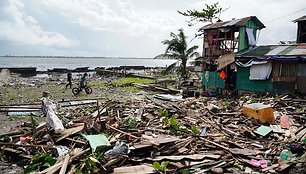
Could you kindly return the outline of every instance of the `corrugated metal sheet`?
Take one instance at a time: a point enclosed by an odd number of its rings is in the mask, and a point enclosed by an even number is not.
[[[281,52],[288,48],[290,46],[280,46],[278,47],[277,47],[273,49],[266,54],[264,55],[276,55]]]
[[[218,22],[206,25],[200,28],[200,30],[207,30],[219,28],[223,28],[235,26],[239,27],[240,26],[244,26],[248,20],[255,20],[259,29],[265,28],[264,24],[260,22],[256,16],[251,16],[243,18],[240,19],[236,19],[229,21],[222,22]]]
[[[237,56],[240,57],[260,57],[279,56],[285,56],[283,57],[290,56],[295,56],[306,57],[306,44],[299,44],[297,45],[268,45],[255,47],[255,48],[250,50],[244,51],[237,53]]]

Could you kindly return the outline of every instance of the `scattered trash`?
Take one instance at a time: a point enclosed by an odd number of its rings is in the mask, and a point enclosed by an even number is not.
[[[200,135],[200,136],[204,136],[205,135],[207,131],[207,127],[205,127],[201,130]]]
[[[84,137],[88,140],[91,147],[93,151],[95,151],[97,147],[102,146],[109,146],[111,145],[108,140],[106,136],[102,134],[97,134],[99,135],[84,135]]]
[[[273,111],[274,112],[271,106],[262,104],[263,103],[253,103],[251,104],[245,105],[242,107],[242,111],[244,115],[251,118],[258,119],[261,123],[265,123],[267,122],[269,123],[274,122],[275,118],[274,117]]]
[[[277,100],[269,98],[255,98],[244,96],[237,100],[209,98],[211,97],[188,98],[177,100],[169,100],[170,95],[160,99],[147,96],[137,96],[126,101],[113,99],[92,99],[77,101],[61,101],[56,105],[47,100],[43,100],[42,109],[46,117],[46,122],[37,126],[23,124],[17,130],[0,135],[0,145],[5,156],[25,159],[27,167],[25,172],[54,173],[128,173],[132,174],[141,173],[221,173],[282,173],[287,169],[298,164],[306,156],[305,147],[306,135],[305,120],[300,117],[299,111],[293,111],[291,107],[285,113],[283,105],[277,105]],[[294,106],[299,102],[301,106],[306,101],[295,101],[291,100],[286,101],[288,106]],[[287,114],[274,118],[273,109]],[[257,107],[251,107],[245,103],[252,103]],[[271,105],[263,105],[256,102],[263,102]],[[264,113],[268,113],[268,119]]]
[[[256,129],[255,133],[260,134],[258,135],[264,136],[268,135],[272,130],[270,127],[266,126],[262,126],[264,125],[260,126],[260,127]]]
[[[286,149],[285,149],[280,153],[280,157],[285,160],[287,161],[291,161],[291,160],[293,156],[292,152]]]
[[[251,162],[253,166],[258,167],[260,166],[262,168],[267,168],[268,162],[265,160],[258,160],[252,159]]]
[[[56,134],[57,133],[58,133],[64,130],[64,127],[61,121],[57,116],[55,113],[54,109],[54,105],[53,107],[48,101],[43,101],[42,104],[42,109],[43,111],[46,115],[46,122],[48,125],[49,126],[53,128]]]
[[[284,129],[289,129],[289,117],[286,115],[282,115],[280,118],[280,127]]]
[[[127,154],[129,153],[129,149],[128,145],[123,142],[116,142],[115,146],[113,147],[114,148],[105,152],[105,155],[108,159],[110,156],[114,156],[120,154],[122,155]]]

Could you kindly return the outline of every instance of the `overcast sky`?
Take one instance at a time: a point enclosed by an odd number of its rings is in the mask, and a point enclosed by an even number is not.
[[[177,32],[178,28],[183,28],[190,42],[193,37],[197,29],[206,24],[199,24],[189,28],[186,22],[187,18],[177,13],[177,10],[184,11],[188,9],[195,9],[199,10],[203,8],[205,3],[211,4],[217,1],[205,0],[0,0],[0,55],[53,55],[76,56],[96,56],[119,57],[152,57],[163,52],[165,47],[160,43],[165,39],[169,39],[169,32]],[[296,24],[291,21],[306,14],[306,4],[304,0],[219,0],[220,5],[228,10],[222,13],[220,17],[223,20],[236,19],[249,16],[256,16],[268,27],[260,31],[259,44],[275,44],[282,40],[295,40],[296,34]],[[189,43],[189,45],[202,45],[202,39],[196,39]],[[203,51],[199,48],[199,52]]]

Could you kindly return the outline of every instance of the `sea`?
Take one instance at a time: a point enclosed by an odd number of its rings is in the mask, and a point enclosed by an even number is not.
[[[10,56],[0,56],[0,68],[4,68],[27,67],[36,67],[38,71],[46,71],[49,69],[58,68],[62,68],[73,69],[83,67],[89,67],[89,69],[94,69],[98,67],[103,67],[107,68],[111,67],[130,66],[134,66],[157,67],[165,67],[170,65],[175,62],[175,60],[163,59],[143,58],[139,58],[107,57],[41,57],[37,56],[33,57],[27,56],[16,57]]]

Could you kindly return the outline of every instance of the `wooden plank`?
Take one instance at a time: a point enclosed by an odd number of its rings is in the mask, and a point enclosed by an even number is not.
[[[133,166],[125,167],[121,167],[115,168],[113,174],[149,174],[156,173],[156,171],[151,164],[141,164],[143,165]]]
[[[76,127],[73,128],[67,129],[66,129],[59,134],[62,136],[55,141],[57,142],[70,136],[71,135],[75,134],[83,130],[84,129],[84,125]]]
[[[166,160],[173,161],[180,161],[185,159],[186,160],[203,160],[205,158],[218,159],[222,156],[219,155],[209,154],[195,154],[191,155],[186,155],[170,156],[158,156],[154,158],[146,158],[147,160],[158,161],[162,161]]]
[[[304,130],[299,131],[296,135],[296,137],[298,140],[302,138],[306,133],[306,128],[302,129]]]
[[[91,151],[91,148],[88,148],[84,150],[78,148],[73,150],[71,156],[72,154],[72,156],[69,161],[70,162],[71,162],[77,158]],[[52,174],[54,173],[60,169],[64,161],[60,161],[62,162],[59,162],[52,166],[40,172],[37,173],[39,174],[43,174],[47,173],[48,174]]]
[[[70,157],[70,156],[68,153],[65,157],[65,158],[60,171],[59,174],[65,174],[66,172],[66,171]]]

